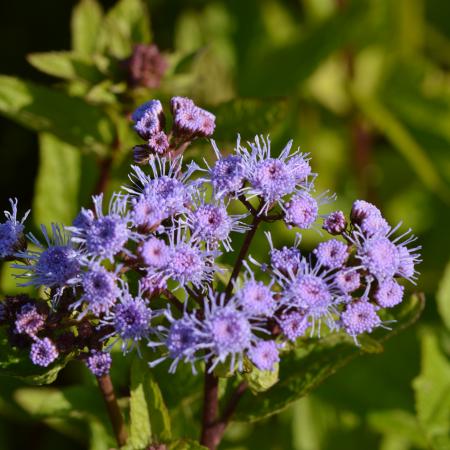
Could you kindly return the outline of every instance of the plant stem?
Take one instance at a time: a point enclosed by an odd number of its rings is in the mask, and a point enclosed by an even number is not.
[[[201,444],[207,447],[211,450],[215,450],[220,442],[220,436],[217,435],[215,425],[218,412],[218,378],[213,373],[209,373],[209,369],[210,365],[207,363],[205,368],[204,394],[202,424]]]
[[[109,375],[104,375],[97,378],[99,388],[104,398],[108,413],[116,439],[118,446],[121,447],[125,445],[127,440],[127,433],[122,415],[115,394],[113,385]]]
[[[247,255],[248,250],[252,240],[256,232],[258,226],[263,219],[263,217],[257,214],[260,212],[261,206],[254,216],[254,218],[250,228],[246,235],[233,269],[231,276],[225,291],[227,300],[229,298],[233,289],[233,282],[237,277],[242,267],[243,261]]]

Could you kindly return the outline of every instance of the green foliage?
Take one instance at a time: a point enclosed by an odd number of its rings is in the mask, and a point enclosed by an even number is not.
[[[84,149],[102,152],[111,143],[114,135],[112,124],[108,117],[98,109],[77,98],[71,97],[61,92],[37,85],[33,83],[6,76],[0,76],[0,113],[20,123],[26,127],[35,131],[51,133],[66,142]]]
[[[164,402],[160,389],[151,371],[145,361],[139,357],[135,357],[131,367],[131,385],[130,408],[130,434],[127,446],[130,450],[139,450],[146,447],[151,443],[165,441],[171,439],[171,428],[169,414]]]
[[[444,323],[450,331],[450,263],[448,263],[445,269],[444,274],[441,280],[438,291],[436,297],[438,309]]]
[[[85,56],[89,56],[95,53],[97,49],[97,41],[98,33],[102,23],[103,17],[103,12],[97,0],[81,0],[74,9],[72,16],[72,48],[79,54]]]
[[[445,450],[450,448],[450,363],[448,359],[442,352],[439,347],[439,341],[433,331],[425,330],[422,335],[422,369],[420,375],[415,379],[413,384],[415,392],[417,415],[420,424],[425,433],[429,446],[434,449],[439,450]]]
[[[52,222],[64,224],[71,223],[79,211],[78,203],[81,175],[81,154],[78,149],[60,140],[52,135],[42,133],[40,137],[40,161],[39,170],[36,182],[34,203],[33,205],[34,219],[37,225],[42,224],[50,225]]]

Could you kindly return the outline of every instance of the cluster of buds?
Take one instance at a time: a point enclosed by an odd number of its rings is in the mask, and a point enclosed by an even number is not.
[[[183,152],[194,139],[202,137],[209,137],[213,134],[215,127],[215,115],[195,105],[191,99],[180,97],[172,97],[171,102],[171,112],[173,118],[171,132],[165,133],[166,119],[161,102],[157,100],[152,100],[139,107],[132,115],[135,131],[147,143],[133,147],[134,161],[140,164],[145,164],[155,155],[161,157],[166,156],[172,159]]]

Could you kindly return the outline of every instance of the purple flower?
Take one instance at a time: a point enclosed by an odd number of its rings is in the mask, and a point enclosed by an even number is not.
[[[417,251],[421,249],[420,245],[412,249],[408,249],[404,244],[400,244],[397,248],[399,255],[399,260],[400,260],[396,275],[404,278],[414,283],[418,276],[418,272],[415,268],[415,265],[421,262],[420,254]]]
[[[366,201],[362,200],[356,200],[353,204],[350,216],[352,223],[360,225],[362,221],[370,216],[375,216],[382,217],[380,210],[374,205]]]
[[[381,325],[381,321],[376,311],[376,307],[372,304],[366,301],[360,301],[349,304],[341,315],[342,324],[346,332],[356,340],[356,336],[365,332],[372,332],[373,330]]]
[[[24,222],[28,216],[30,211],[27,211],[21,221],[17,221],[17,207],[18,203],[17,199],[9,199],[12,211],[3,211],[7,220],[0,224],[0,257],[1,259],[12,257],[14,253],[20,250],[25,245],[24,232]]]
[[[300,244],[301,239],[301,235],[297,234],[295,240],[293,247],[287,247],[285,246],[281,249],[276,249],[273,244],[271,234],[267,232],[265,233],[269,243],[270,247],[269,258],[270,256],[270,263],[273,269],[274,269],[282,274],[286,275],[290,273],[295,274],[300,266],[301,260],[301,253],[298,247]]]
[[[295,179],[297,184],[305,182],[312,172],[311,167],[309,163],[309,160],[305,154],[297,154],[290,159],[289,158],[287,165],[288,169],[293,175]]]
[[[46,367],[56,360],[58,358],[59,354],[57,349],[53,342],[48,338],[44,338],[35,340],[31,346],[30,358],[33,364],[44,367]]]
[[[174,97],[171,101],[172,112],[174,117],[173,130],[175,136],[188,140],[202,136],[207,137],[213,134],[215,127],[215,116],[211,113],[201,108],[197,107],[191,99],[180,97]]]
[[[115,255],[123,250],[129,239],[135,238],[128,227],[129,220],[126,212],[127,198],[116,194],[111,200],[109,207],[109,213],[105,216],[102,211],[103,197],[103,193],[98,196],[94,196],[95,216],[89,220],[77,221],[78,225],[67,228],[73,233],[72,242],[82,245],[84,250],[88,256],[96,258],[107,258],[112,262]]]
[[[337,235],[342,234],[345,230],[347,226],[347,222],[344,213],[341,211],[336,211],[331,213],[324,219],[323,228],[329,233],[333,235]]]
[[[344,243],[335,239],[330,240],[325,242],[320,243],[314,251],[313,253],[315,254],[320,264],[331,269],[335,269],[340,268],[344,265],[347,260],[349,256],[348,246]]]
[[[167,136],[163,131],[159,131],[151,136],[148,141],[148,145],[151,150],[155,153],[160,155],[164,155],[167,151],[169,148],[169,141]]]
[[[277,344],[273,341],[259,341],[255,346],[251,347],[248,353],[250,359],[257,368],[261,370],[268,371],[272,371],[275,369],[275,365],[279,362],[280,358]]]
[[[164,241],[155,237],[151,237],[145,241],[140,248],[140,254],[142,259],[146,266],[153,268],[160,268],[165,267],[169,260],[170,254],[169,248]]]
[[[39,251],[34,251],[30,250],[17,253],[17,256],[29,261],[29,264],[14,264],[13,267],[27,272],[16,276],[19,278],[30,279],[21,286],[34,285],[42,285],[50,287],[61,287],[73,283],[80,270],[80,265],[79,261],[80,255],[70,242],[70,235],[65,233],[60,228],[57,224],[52,224],[52,232],[50,236],[45,226],[40,226],[46,243],[42,244],[33,234],[27,235],[32,243],[39,247]]]
[[[246,281],[242,288],[237,291],[236,297],[245,312],[252,316],[271,316],[275,310],[276,304],[271,289],[262,282],[251,279]]]
[[[21,334],[25,334],[35,339],[37,333],[44,328],[46,318],[43,314],[39,313],[35,305],[29,304],[24,304],[18,314],[17,314],[15,322],[15,332]]]
[[[93,375],[100,377],[108,374],[110,370],[112,362],[112,359],[110,354],[106,352],[97,351],[93,350],[90,355],[86,360],[86,365]]]
[[[135,110],[135,111],[132,115],[132,119],[135,123],[134,128],[141,138],[148,140],[154,134],[158,133],[164,126],[164,115],[162,106],[159,100],[152,100],[145,103]]]
[[[279,320],[279,323],[282,331],[288,340],[295,342],[299,337],[303,336],[310,325],[310,321],[308,317],[304,314],[297,311],[292,311],[283,314]]]
[[[356,269],[349,268],[351,269],[342,270],[336,273],[334,280],[336,285],[340,291],[346,294],[350,293],[358,289],[361,285],[361,279],[360,275]]]
[[[374,295],[375,300],[379,306],[386,308],[390,308],[402,302],[404,291],[404,287],[399,284],[393,279],[384,279],[379,285]]]
[[[87,306],[81,315],[83,315],[90,311],[96,316],[109,311],[111,307],[115,304],[116,300],[120,294],[120,290],[116,284],[117,274],[110,272],[103,267],[97,264],[93,264],[89,266],[87,271],[82,274],[81,279],[81,286],[83,290],[83,294],[80,299],[72,305],[72,308],[77,308],[86,302]]]
[[[295,226],[304,229],[310,228],[316,220],[318,216],[318,203],[311,195],[305,192],[293,196],[284,206],[285,208],[285,222],[290,226]]]

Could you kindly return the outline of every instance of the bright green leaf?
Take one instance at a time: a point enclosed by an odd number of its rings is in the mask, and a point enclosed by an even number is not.
[[[450,331],[450,262],[449,262],[444,272],[444,274],[441,280],[438,291],[436,297],[438,309],[442,319],[446,326]]]
[[[142,0],[119,0],[106,16],[98,38],[98,50],[103,53],[106,49],[111,54],[119,58],[127,58],[131,53],[133,44],[142,43],[149,43],[151,38],[149,18],[147,8]]]
[[[78,149],[61,141],[53,135],[42,133],[39,138],[40,148],[40,162],[36,184],[33,211],[34,219],[37,224],[49,224],[53,222],[67,224],[71,223],[78,211],[78,204],[79,186],[81,175],[81,160],[82,156]]]
[[[103,12],[101,7],[97,0],[81,0],[78,5],[74,8],[71,21],[72,37],[72,48],[78,53],[86,56],[90,56],[95,52],[98,34],[103,20]]]
[[[273,371],[266,371],[260,370],[255,367],[249,372],[244,374],[244,377],[247,381],[250,389],[254,394],[266,391],[278,382],[279,376],[279,365],[277,364]]]
[[[413,382],[413,386],[415,391],[416,403],[416,407],[418,418],[427,438],[430,448],[438,450],[446,450],[450,449],[450,362],[442,352],[439,347],[439,343],[435,334],[429,330],[425,330],[422,336],[422,366],[420,375]]]
[[[82,99],[71,97],[61,92],[37,85],[32,82],[20,80],[9,76],[0,76],[0,113],[32,130],[49,132],[64,141],[81,148],[97,151],[105,151],[105,147],[112,142],[114,134],[114,128],[109,118],[99,109],[86,103]]]
[[[45,53],[35,53],[27,55],[27,60],[37,69],[47,74],[57,77],[69,80],[84,80],[93,84],[102,80],[103,76],[96,66],[94,61],[73,52],[47,52]]]
[[[149,367],[143,359],[136,357],[133,361],[131,371],[130,423],[130,434],[128,444],[129,448],[138,450],[145,447],[152,442],[158,442],[170,439],[171,435],[170,418],[159,387],[155,380]]]
[[[207,448],[194,441],[186,439],[181,439],[174,442],[168,444],[168,450],[207,450]]]

